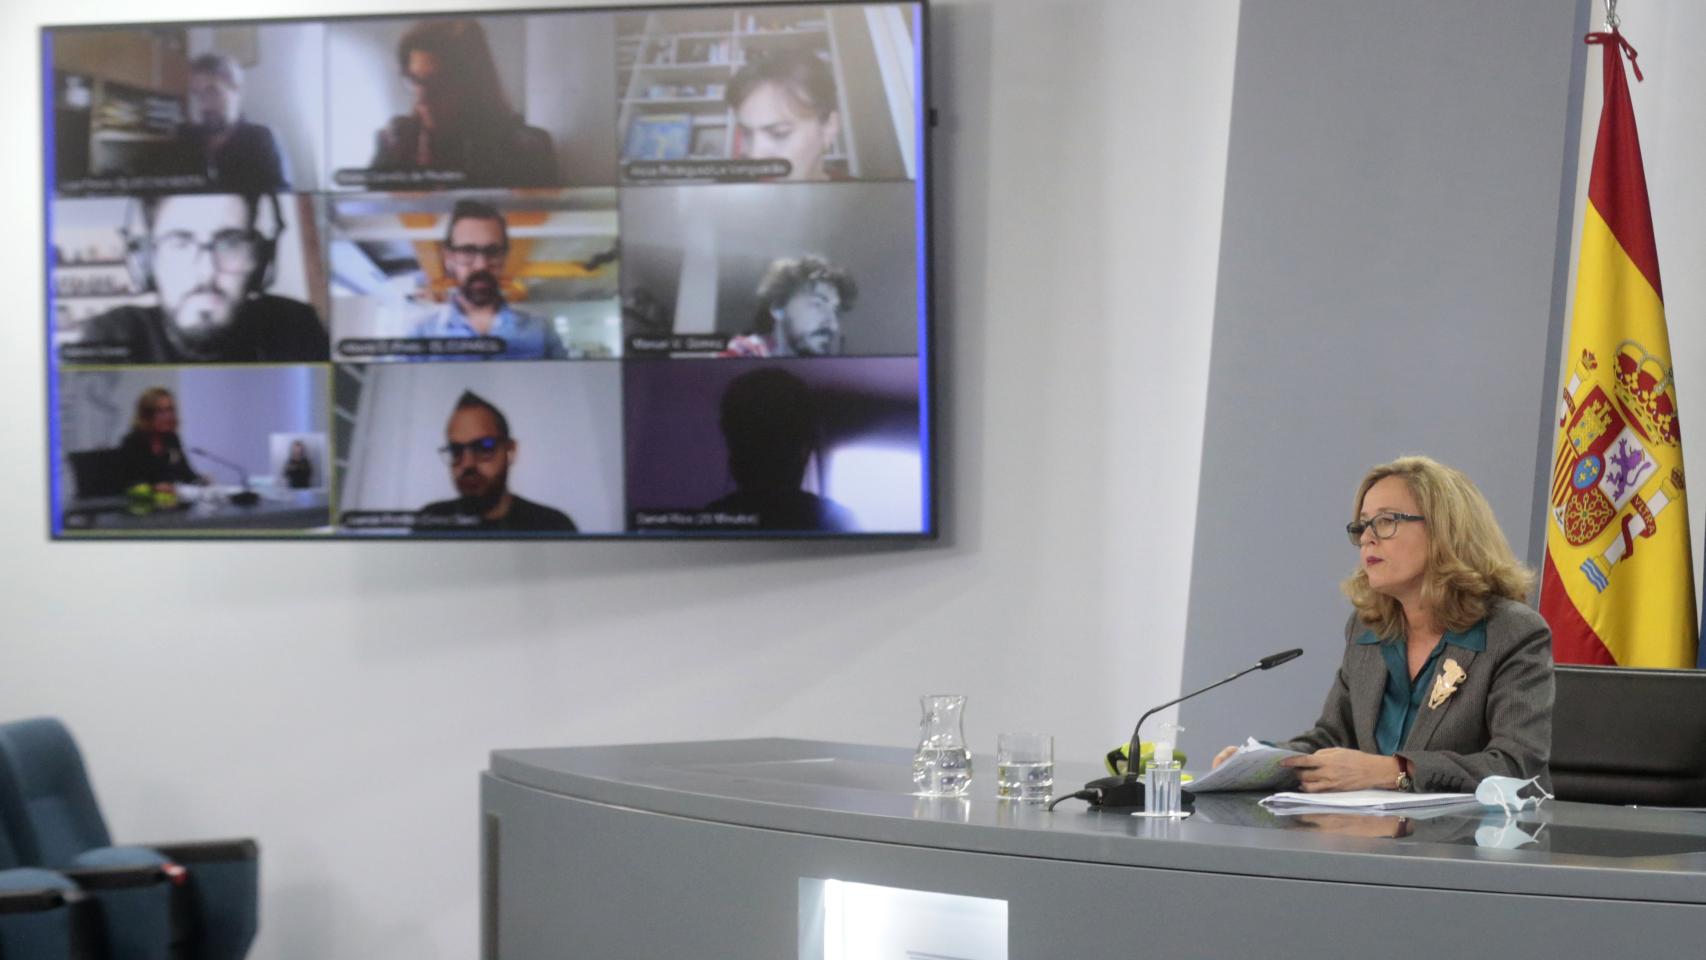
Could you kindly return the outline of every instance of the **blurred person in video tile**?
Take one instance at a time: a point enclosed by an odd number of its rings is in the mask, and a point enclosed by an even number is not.
[[[455,499],[430,503],[419,511],[424,517],[457,517],[466,521],[454,524],[417,524],[417,528],[480,532],[577,532],[576,525],[566,513],[525,499],[509,490],[508,475],[517,458],[519,444],[510,434],[508,419],[495,405],[471,391],[465,391],[459,398],[446,427],[446,443],[439,452],[450,469],[450,476],[459,496]]]
[[[452,211],[442,247],[444,273],[457,284],[444,307],[415,326],[412,336],[428,338],[492,337],[502,338],[506,346],[502,354],[484,355],[496,359],[564,359],[570,355],[548,318],[539,317],[510,306],[502,295],[502,280],[509,253],[507,221],[498,209],[481,201],[459,200]]]
[[[210,189],[239,193],[265,193],[285,191],[290,188],[288,167],[271,128],[248,120],[242,116],[243,68],[228,55],[209,53],[191,60],[187,94],[190,122],[179,125],[172,153],[175,167],[185,172],[205,174]]]
[[[857,287],[850,274],[820,256],[810,255],[779,259],[770,264],[758,286],[753,329],[732,338],[721,355],[739,357],[839,356],[843,351],[844,341],[841,326],[841,314],[852,307],[857,297]]]
[[[815,398],[806,383],[793,374],[773,366],[739,375],[730,382],[721,398],[719,423],[728,453],[728,467],[737,491],[707,505],[707,511],[756,516],[758,530],[847,532],[858,529],[853,514],[840,504],[802,489],[805,473],[820,445],[820,427]]]
[[[745,159],[782,159],[791,165],[786,180],[819,181],[842,178],[828,167],[825,157],[833,151],[841,123],[836,86],[828,64],[814,51],[788,48],[751,59],[735,76],[726,90],[726,102],[734,110],[737,124],[736,156]]]
[[[271,194],[252,195],[200,194],[134,199],[123,234],[135,286],[157,294],[156,306],[119,306],[88,321],[80,342],[125,347],[125,355],[114,360],[135,363],[219,363],[324,361],[328,356],[328,337],[314,309],[308,304],[267,293],[283,223],[277,198]]]
[[[308,489],[314,487],[314,465],[303,440],[297,439],[291,442],[287,458],[281,470],[281,475],[287,487],[293,489]]]
[[[393,118],[378,134],[376,151],[369,166],[374,171],[426,170],[462,173],[464,186],[548,187],[563,184],[549,133],[526,124],[506,98],[485,33],[477,21],[469,19],[439,19],[420,22],[403,36],[396,49],[398,68],[413,97],[411,113]]]
[[[131,428],[120,442],[119,470],[124,488],[143,483],[161,490],[178,484],[209,484],[210,479],[196,472],[189,464],[178,433],[179,427],[178,411],[173,393],[164,387],[152,387],[142,392],[137,400]]]

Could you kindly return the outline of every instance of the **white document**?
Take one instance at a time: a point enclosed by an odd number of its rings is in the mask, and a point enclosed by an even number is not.
[[[1295,785],[1298,779],[1294,772],[1280,765],[1280,761],[1289,757],[1304,756],[1302,753],[1261,743],[1252,737],[1220,766],[1184,785],[1184,789],[1192,793],[1227,791],[1269,790]]]
[[[1415,793],[1393,790],[1371,789],[1355,791],[1312,793],[1285,792],[1275,793],[1260,802],[1276,813],[1306,812],[1327,810],[1348,811],[1382,811],[1447,806],[1477,802],[1473,793]]]

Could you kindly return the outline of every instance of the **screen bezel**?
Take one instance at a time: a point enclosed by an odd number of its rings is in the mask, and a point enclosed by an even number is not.
[[[929,138],[938,121],[931,93],[930,0],[752,0],[745,2],[634,4],[558,7],[517,7],[460,11],[420,10],[363,14],[42,24],[37,35],[40,74],[42,189],[43,308],[40,328],[45,387],[45,455],[48,540],[55,543],[134,541],[155,542],[373,542],[578,542],[789,541],[830,543],[935,542],[941,539],[938,371],[934,209],[934,152]],[[70,533],[63,529],[58,440],[60,365],[53,351],[55,289],[51,258],[56,177],[54,126],[54,69],[51,51],[52,36],[57,33],[169,27],[201,27],[317,24],[435,17],[456,15],[488,17],[564,14],[613,14],[675,10],[736,9],[775,7],[857,7],[911,4],[918,8],[916,139],[920,156],[915,190],[915,251],[921,275],[918,294],[924,314],[918,326],[919,446],[923,464],[922,507],[923,530],[914,532],[716,531],[596,532],[568,534],[455,532],[400,535],[357,534],[338,529],[323,534],[297,530],[216,530],[196,533],[177,530],[105,530]],[[329,359],[325,366],[329,381],[337,363]],[[336,518],[335,493],[330,506]]]

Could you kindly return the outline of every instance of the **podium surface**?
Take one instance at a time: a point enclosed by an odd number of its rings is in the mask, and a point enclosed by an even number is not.
[[[482,779],[484,956],[509,960],[566,956],[835,957],[824,945],[824,882],[949,896],[940,903],[997,904],[1005,926],[1002,957],[1085,955],[1432,957],[1447,955],[1579,956],[1643,945],[1696,948],[1706,937],[1706,814],[1554,802],[1510,816],[1473,806],[1416,814],[1274,815],[1258,804],[1259,794],[1203,795],[1195,815],[1180,822],[1092,812],[1069,800],[1053,812],[994,798],[994,759],[976,756],[971,793],[961,800],[910,796],[910,749],[766,738],[757,740],[495,751]],[[996,956],[986,935],[977,949],[957,954],[939,945],[907,949],[894,956]],[[1101,771],[1089,765],[1061,764],[1055,789],[1067,791]]]

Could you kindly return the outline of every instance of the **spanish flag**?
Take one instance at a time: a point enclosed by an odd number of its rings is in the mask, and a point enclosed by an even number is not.
[[[1697,627],[1685,482],[1670,351],[1651,216],[1636,127],[1622,58],[1626,51],[1633,67],[1636,54],[1614,25],[1610,32],[1589,34],[1586,42],[1603,46],[1604,102],[1592,165],[1580,249],[1573,321],[1564,355],[1555,458],[1547,515],[1547,544],[1539,609],[1553,630],[1555,656],[1558,662],[1689,669],[1696,664]]]

